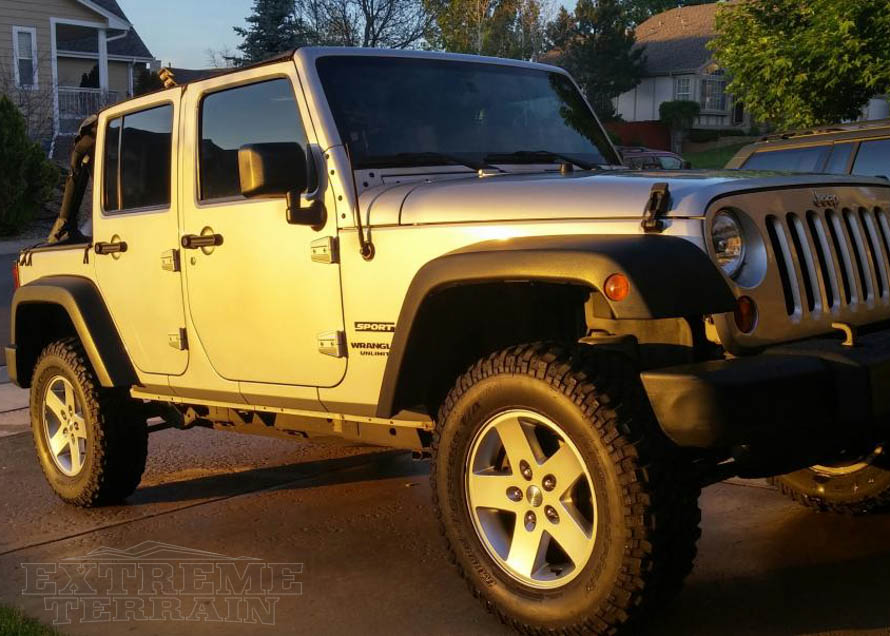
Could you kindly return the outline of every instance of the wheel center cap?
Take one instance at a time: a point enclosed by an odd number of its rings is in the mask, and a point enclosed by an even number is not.
[[[542,504],[543,498],[543,493],[539,487],[535,485],[532,485],[527,488],[526,496],[529,503],[532,507],[538,507]]]

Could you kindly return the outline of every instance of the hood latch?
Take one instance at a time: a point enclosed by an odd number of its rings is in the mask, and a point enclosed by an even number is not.
[[[643,220],[641,226],[645,233],[662,232],[665,226],[661,217],[668,211],[670,202],[669,184],[665,182],[654,183],[651,189],[649,198],[644,210]]]

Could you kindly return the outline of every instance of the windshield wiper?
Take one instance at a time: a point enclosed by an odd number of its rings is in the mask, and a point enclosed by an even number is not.
[[[538,160],[542,161],[547,159],[552,160],[556,159],[576,165],[584,170],[593,170],[598,168],[597,164],[590,163],[570,156],[565,154],[544,150],[521,150],[509,153],[492,153],[485,156],[484,160],[494,163],[505,162],[512,160],[520,160],[524,162]]]
[[[373,164],[377,166],[388,166],[394,163],[401,165],[430,165],[426,162],[434,161],[439,163],[444,162],[448,164],[461,165],[476,171],[483,169],[495,169],[483,160],[476,161],[448,153],[429,151],[427,152],[406,152],[389,155],[383,155],[366,158],[361,162],[366,166]]]

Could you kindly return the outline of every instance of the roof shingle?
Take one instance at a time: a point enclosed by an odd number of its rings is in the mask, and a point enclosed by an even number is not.
[[[695,71],[709,62],[713,56],[705,46],[715,35],[714,21],[719,2],[695,5],[672,9],[654,16],[640,24],[636,30],[637,46],[645,46],[646,72],[650,75],[656,75]]]

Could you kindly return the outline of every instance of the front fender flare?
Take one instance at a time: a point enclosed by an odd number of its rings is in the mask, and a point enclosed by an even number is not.
[[[17,289],[13,297],[11,309],[11,348],[19,351],[24,343],[26,325],[21,325],[18,319],[20,308],[31,305],[57,305],[65,311],[89,359],[101,385],[106,387],[131,386],[139,381],[115,326],[98,289],[88,278],[61,275],[39,278]],[[26,367],[34,356],[15,355],[17,369],[9,369],[11,380],[14,376],[18,385],[25,386],[29,379]]]
[[[607,277],[615,273],[625,274],[630,283],[630,295],[620,302],[607,301],[616,319],[647,320],[723,313],[735,310],[735,299],[723,276],[704,251],[686,239],[661,235],[569,235],[565,236],[529,237],[488,241],[468,246],[434,259],[422,267],[414,277],[403,302],[386,367],[378,403],[377,417],[391,417],[396,409],[399,379],[418,313],[426,298],[447,287],[504,281],[533,281],[574,284],[600,291]]]

